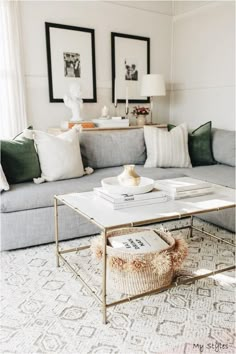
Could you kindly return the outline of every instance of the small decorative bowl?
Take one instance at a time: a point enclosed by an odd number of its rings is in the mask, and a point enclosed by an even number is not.
[[[120,184],[117,177],[108,177],[110,178],[106,178],[101,181],[102,187],[108,192],[114,194],[130,194],[128,195],[142,194],[150,192],[154,187],[154,180],[149,178],[143,177],[140,178],[140,184],[136,186],[124,186],[120,185]]]

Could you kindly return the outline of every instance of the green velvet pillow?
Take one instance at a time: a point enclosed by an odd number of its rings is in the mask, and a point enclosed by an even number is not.
[[[211,165],[216,164],[216,162],[213,157],[212,150],[212,146],[211,125],[212,125],[211,121],[210,121],[199,127],[191,133],[189,133],[188,140],[189,153],[191,160],[192,166],[198,166]],[[174,128],[175,128],[175,125],[171,124],[167,124],[168,131],[169,131]]]
[[[7,179],[8,183],[12,184],[24,182],[28,181],[32,181],[33,179],[41,176],[41,172],[38,155],[35,148],[33,140],[23,137],[22,133],[12,140],[0,140],[1,148],[1,162],[4,173]]]

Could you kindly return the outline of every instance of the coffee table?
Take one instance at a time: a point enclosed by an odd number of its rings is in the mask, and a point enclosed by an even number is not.
[[[107,244],[107,233],[112,230],[125,227],[135,227],[154,224],[169,220],[176,220],[188,217],[190,218],[190,224],[179,229],[189,228],[189,237],[192,237],[192,231],[195,230],[199,231],[206,235],[217,239],[224,243],[234,246],[234,244],[209,233],[194,226],[193,221],[194,216],[208,212],[212,212],[235,207],[235,190],[217,185],[214,185],[214,193],[208,195],[177,200],[170,200],[166,202],[117,210],[113,210],[109,204],[98,196],[93,191],[80,193],[74,193],[54,196],[55,224],[56,259],[58,267],[61,259],[102,306],[103,318],[103,323],[107,323],[107,308],[145,296],[160,292],[167,289],[183,284],[188,284],[202,278],[235,269],[235,265],[212,271],[205,274],[182,280],[179,282],[175,282],[168,286],[152,290],[136,295],[124,298],[120,300],[107,303],[107,254],[106,250]],[[88,249],[91,245],[67,249],[60,248],[59,243],[58,216],[58,202],[66,205],[101,229],[103,237],[102,284],[102,298],[98,297],[90,286],[85,282],[81,276],[65,258],[63,255],[70,252],[76,252]]]

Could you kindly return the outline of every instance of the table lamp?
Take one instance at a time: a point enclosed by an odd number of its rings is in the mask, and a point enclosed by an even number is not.
[[[150,97],[150,122],[152,125],[153,102],[153,97],[156,96],[165,96],[166,94],[165,84],[163,76],[159,74],[147,74],[142,77],[141,90],[141,96],[145,96]]]

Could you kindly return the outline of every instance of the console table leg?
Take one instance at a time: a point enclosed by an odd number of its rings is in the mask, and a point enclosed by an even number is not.
[[[54,214],[55,230],[55,234],[56,250],[56,266],[58,267],[60,266],[59,259],[59,251],[58,234],[58,209],[57,200],[58,199],[54,198]]]
[[[106,297],[106,277],[107,259],[107,252],[106,248],[107,244],[107,238],[106,231],[104,231],[103,234],[103,283],[102,300],[102,305],[103,319],[103,323],[106,324],[107,322],[107,314]]]

